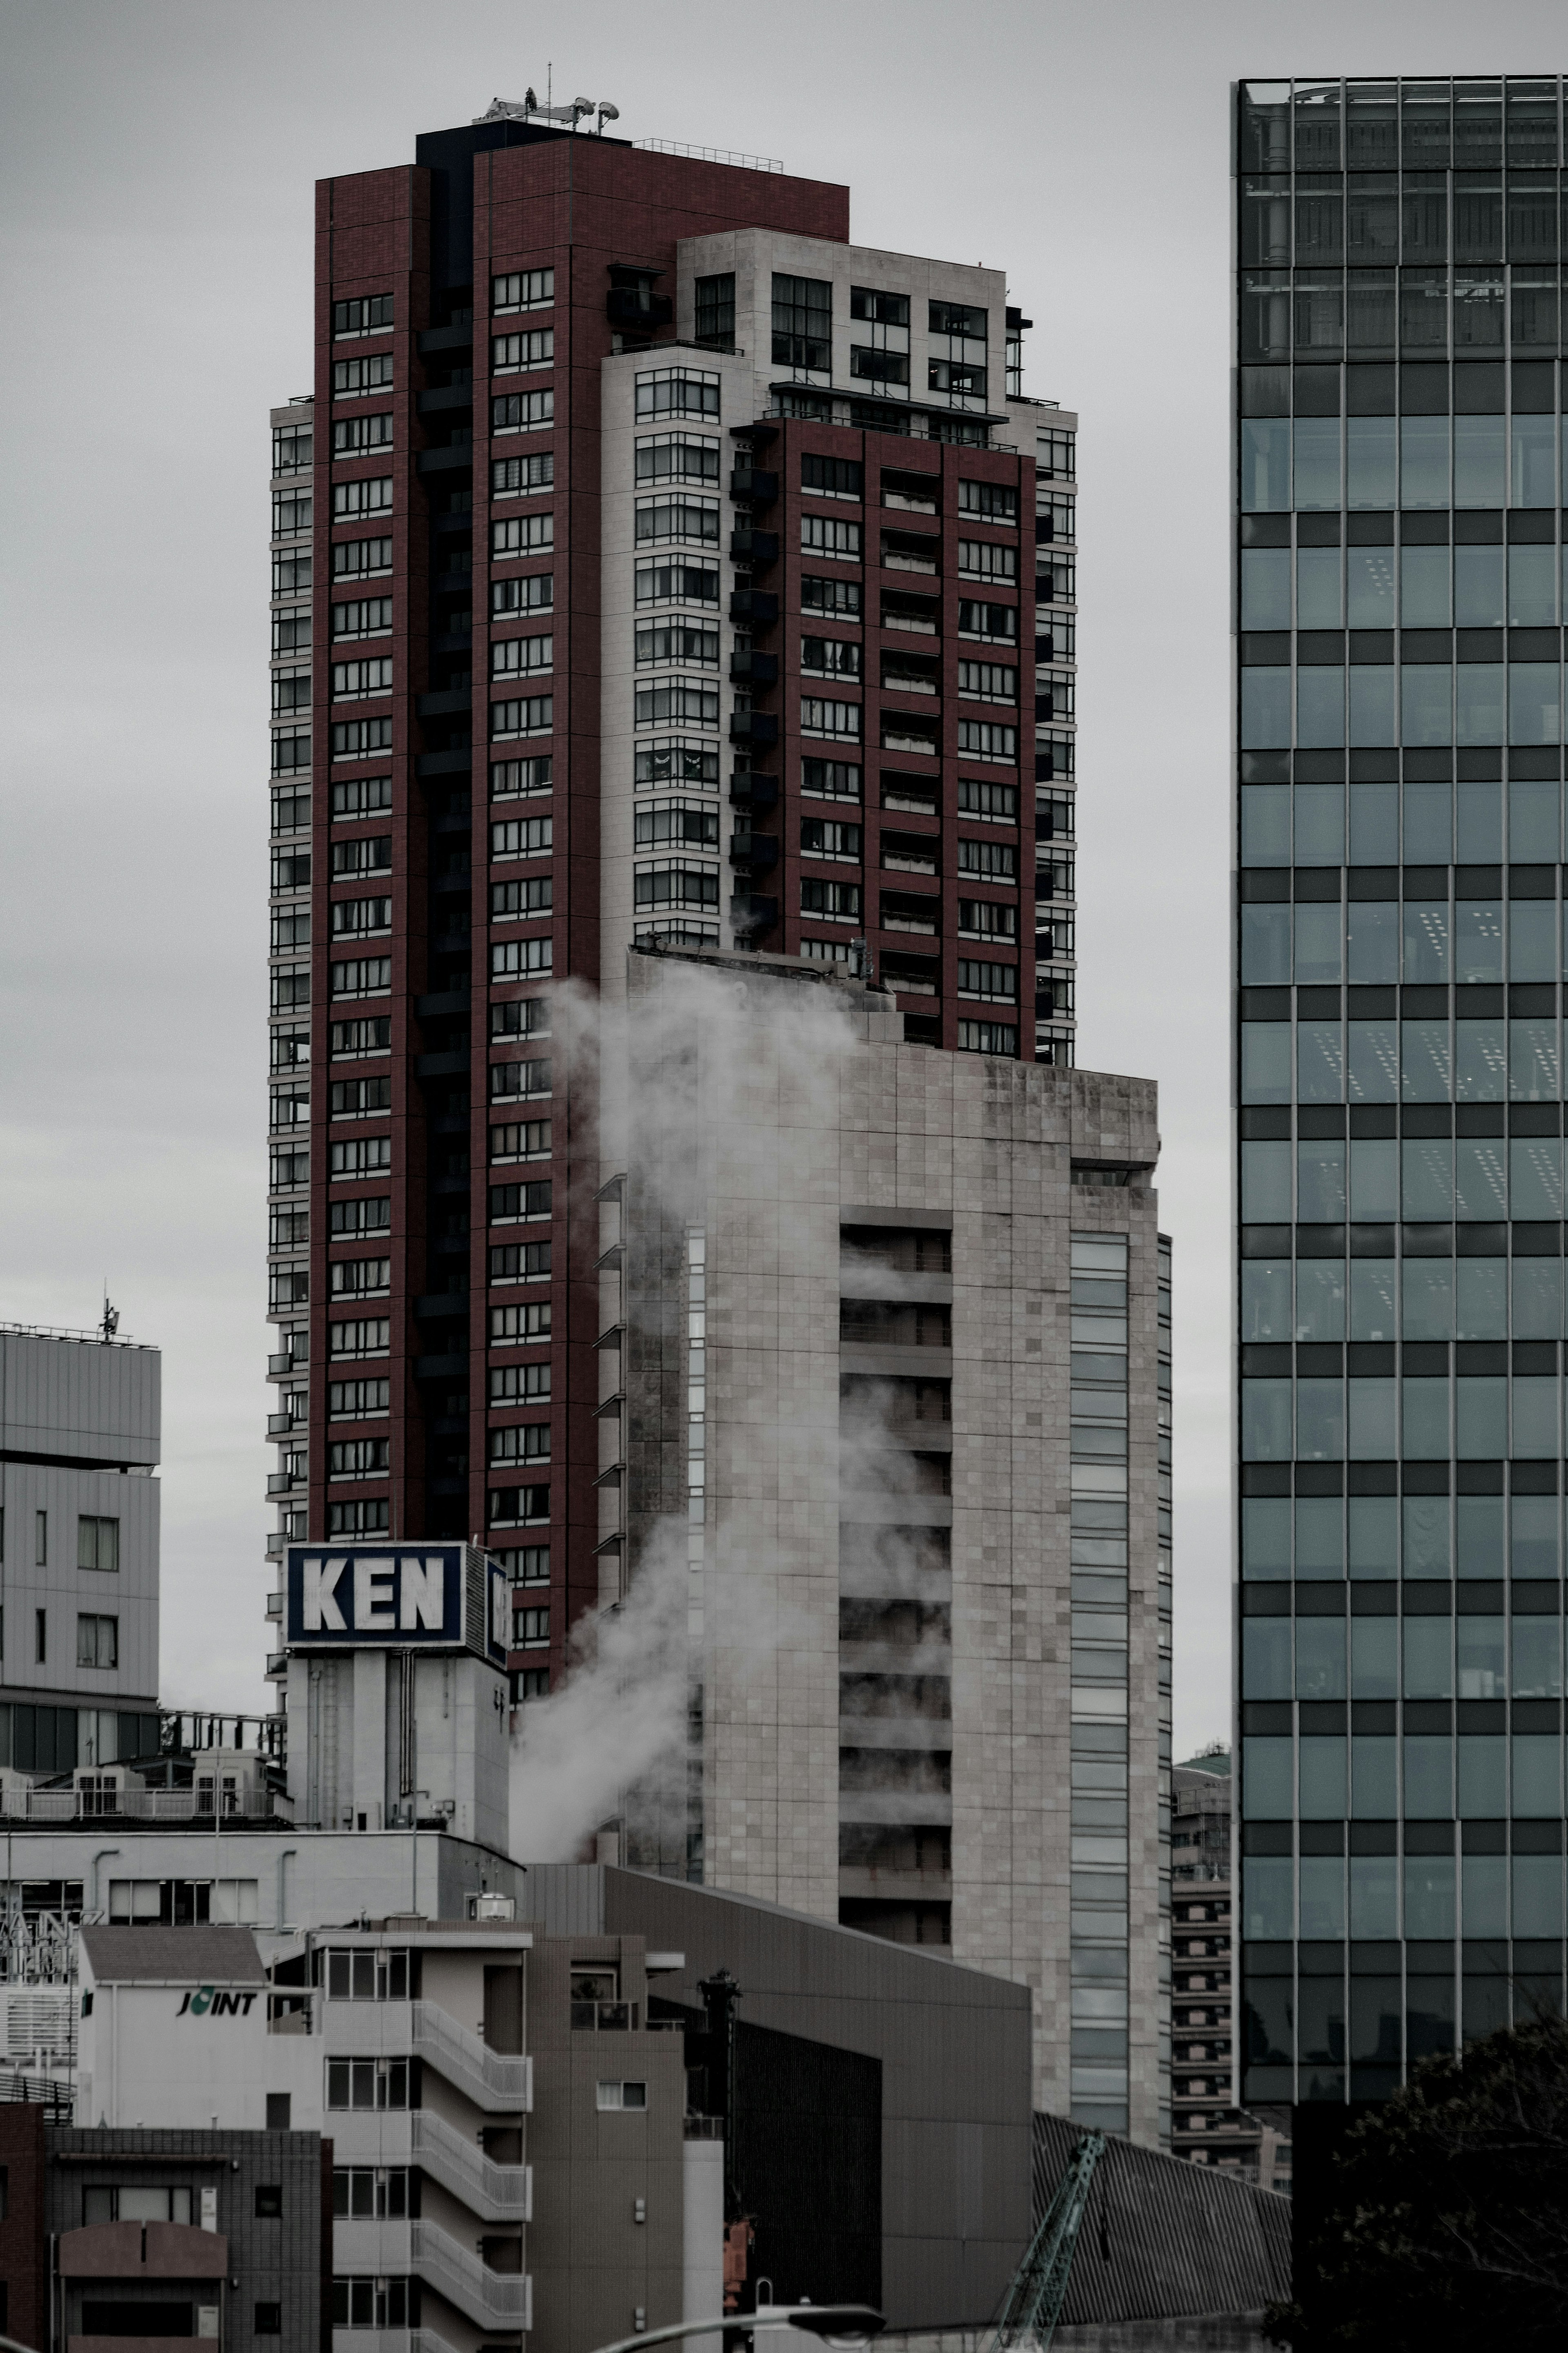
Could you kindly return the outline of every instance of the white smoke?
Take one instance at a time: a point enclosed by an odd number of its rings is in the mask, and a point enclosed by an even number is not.
[[[570,1075],[575,1103],[598,1103],[601,1130],[594,1184],[616,1169],[635,1171],[646,1207],[679,1224],[692,1207],[682,1189],[700,1163],[710,1197],[765,1203],[776,1220],[780,1285],[821,1275],[804,1205],[813,1198],[823,1132],[858,1036],[844,993],[829,985],[771,987],[765,964],[752,976],[674,958],[659,965],[657,988],[614,1005],[568,984],[552,991],[556,1086]],[[574,1630],[564,1684],[521,1710],[512,1757],[512,1851],[523,1861],[577,1860],[595,1830],[619,1813],[627,1789],[682,1755],[694,1662],[687,1641],[687,1523],[668,1519],[638,1549],[627,1594],[616,1606],[587,1611]],[[709,1563],[716,1568],[721,1622],[708,1630],[722,1646],[731,1684],[766,1674],[781,1654],[816,1632],[784,1599],[789,1585],[748,1511],[729,1510],[709,1524]],[[840,1439],[843,1487],[871,1490],[921,1484],[910,1451],[878,1443],[886,1404],[881,1390],[863,1392]],[[885,1526],[878,1547],[883,1591],[930,1595],[933,1577],[922,1548]],[[851,1261],[846,1293],[897,1301],[920,1289],[892,1268]],[[577,1166],[595,1168],[590,1143]],[[795,1434],[816,1446],[819,1431]]]
[[[620,1793],[669,1754],[683,1737],[688,1672],[685,1641],[685,1523],[679,1521],[645,1549],[628,1596],[616,1608],[584,1612],[572,1633],[565,1683],[521,1710],[521,1731],[514,1746],[510,1822],[513,1852],[528,1861],[558,1862],[576,1860],[587,1833],[618,1810]]]

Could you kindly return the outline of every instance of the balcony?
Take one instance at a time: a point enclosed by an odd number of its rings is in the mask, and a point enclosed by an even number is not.
[[[464,441],[444,448],[427,449],[418,453],[416,461],[416,472],[422,477],[459,470],[467,471],[471,469],[473,457],[471,441]]]
[[[776,837],[753,833],[738,826],[732,835],[728,860],[732,867],[759,874],[768,872],[777,863],[778,847]]]
[[[468,411],[473,406],[473,388],[471,383],[455,385],[420,392],[416,396],[416,413],[422,417],[441,413]]]
[[[267,1596],[264,1614],[268,1620],[280,1620],[284,1615],[285,1595],[280,1591]]]
[[[418,351],[422,358],[471,351],[473,341],[473,326],[470,319],[463,322],[421,331],[416,339]]]
[[[165,1823],[215,1822],[210,1792],[193,1788],[147,1788],[138,1785],[109,1789],[43,1788],[13,1776],[0,1793],[0,1807],[7,1820],[49,1825],[111,1821]],[[254,1810],[241,1816],[226,1814],[225,1820],[289,1820],[269,1791],[258,1790],[251,1803]]]
[[[732,559],[757,567],[770,566],[779,559],[779,543],[777,533],[758,532],[744,528],[736,528],[731,534],[730,552]]]
[[[773,808],[777,802],[778,787],[776,778],[747,770],[736,772],[731,778],[729,797],[732,806],[760,813]]]
[[[264,1678],[275,1682],[286,1681],[289,1662],[287,1652],[268,1653]]]
[[[532,2105],[532,2059],[496,2052],[444,2010],[430,2002],[358,2002],[339,2000],[325,2004],[321,2031],[334,2054],[401,2053],[411,2051],[423,2058],[487,2114],[530,2112]]]
[[[730,675],[732,681],[758,688],[767,688],[778,683],[779,665],[777,656],[748,650],[737,650],[731,654]]]
[[[779,599],[775,594],[750,589],[736,589],[731,594],[730,617],[734,623],[762,629],[775,625],[779,617]]]
[[[752,711],[732,712],[730,729],[731,740],[735,743],[765,748],[775,746],[779,737],[779,720],[774,714]]]
[[[623,332],[645,332],[672,324],[674,313],[673,298],[654,293],[641,286],[612,287],[606,297],[606,318],[611,326]]]
[[[778,477],[776,471],[737,466],[732,470],[730,480],[730,494],[732,499],[751,501],[753,506],[766,506],[774,502],[778,495]]]

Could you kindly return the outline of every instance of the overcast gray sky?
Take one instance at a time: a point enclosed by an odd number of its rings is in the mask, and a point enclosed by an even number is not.
[[[1551,71],[1562,67],[1562,10],[1541,5],[1122,5],[728,0],[584,0],[558,11],[511,1],[9,0],[0,12],[0,251],[3,255],[5,835],[0,873],[2,1317],[82,1327],[94,1322],[105,1273],[130,1333],[164,1350],[163,1694],[170,1703],[264,1709],[265,1141],[267,407],[310,385],[312,187],[315,177],[411,161],[416,132],[459,123],[531,82],[616,100],[621,133],[773,153],[793,172],[849,182],[857,240],[1006,268],[1013,298],[1034,321],[1025,389],[1081,411],[1079,1059],[1161,1082],[1163,1221],[1176,1238],[1176,1754],[1228,1729],[1227,449],[1228,81],[1237,74]]]

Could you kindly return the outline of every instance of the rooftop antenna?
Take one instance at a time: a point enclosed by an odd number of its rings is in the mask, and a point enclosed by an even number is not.
[[[607,101],[601,101],[597,104],[595,134],[602,137],[605,120],[619,120],[619,110],[614,103]]]
[[[105,1276],[103,1311],[100,1327],[102,1338],[107,1343],[113,1340],[117,1333],[120,1321],[120,1311],[111,1304],[108,1293],[107,1281]]]

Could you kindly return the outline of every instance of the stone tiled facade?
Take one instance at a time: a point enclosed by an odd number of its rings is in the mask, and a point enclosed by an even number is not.
[[[913,1046],[882,992],[767,956],[632,953],[626,1165],[604,1239],[625,1249],[602,1309],[624,1319],[624,1529],[628,1583],[686,1542],[693,1740],[685,1799],[672,1778],[628,1817],[627,1858],[951,1953],[1032,1986],[1036,2008],[1036,2105],[1091,2115],[1095,2101],[1075,2064],[1069,1916],[1089,1881],[1074,1868],[1071,1766],[1079,1713],[1072,1663],[1074,1500],[1082,1482],[1069,1441],[1074,1239],[1125,1244],[1127,1644],[1119,1685],[1092,1698],[1101,1745],[1124,1740],[1128,1860],[1089,1893],[1125,1908],[1126,2000],[1121,2128],[1152,2141],[1168,2128],[1168,1704],[1161,1691],[1162,1495],[1157,1440],[1161,1259],[1149,1175],[1159,1151],[1151,1082]],[[700,1366],[687,1279],[694,1234],[702,1253]],[[873,1421],[851,1427],[846,1398],[871,1400]],[[690,1400],[701,1395],[701,1455],[694,1456]]]

